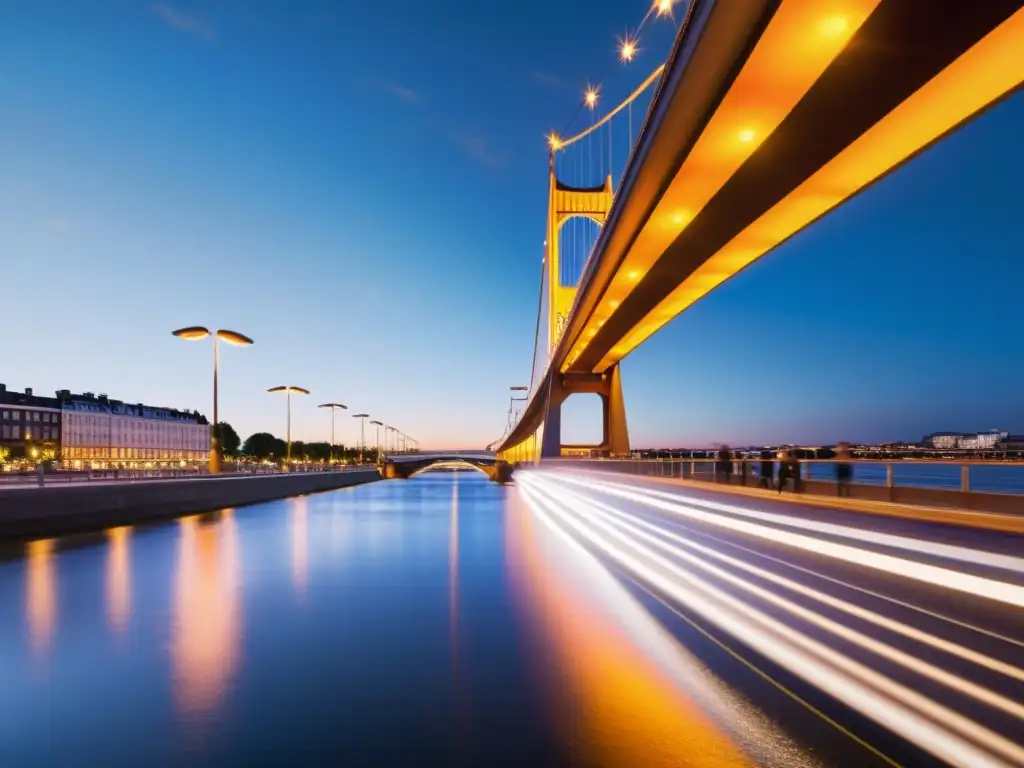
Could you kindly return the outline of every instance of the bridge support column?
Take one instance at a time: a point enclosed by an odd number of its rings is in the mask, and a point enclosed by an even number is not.
[[[540,459],[561,457],[563,445],[561,435],[561,408],[570,395],[590,393],[599,395],[602,401],[602,443],[589,447],[611,456],[625,455],[629,453],[629,442],[624,400],[622,392],[620,366],[616,364],[602,374],[564,374],[552,377],[545,410],[542,442],[540,448]]]

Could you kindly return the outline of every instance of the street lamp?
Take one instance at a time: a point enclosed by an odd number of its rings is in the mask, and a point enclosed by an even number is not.
[[[377,461],[379,465],[381,458],[380,426],[383,426],[382,422],[378,420],[371,420],[370,424],[376,426],[376,443]]]
[[[290,427],[291,423],[290,410],[291,394],[309,395],[310,391],[300,387],[290,386],[281,386],[273,387],[267,390],[270,393],[285,393],[287,397],[287,440],[286,467],[290,467],[291,446]]]
[[[186,340],[197,341],[213,336],[214,363],[213,384],[213,425],[211,429],[210,441],[209,472],[213,474],[219,473],[221,468],[220,453],[220,440],[217,434],[217,426],[219,422],[218,405],[219,340],[238,346],[248,346],[254,343],[252,339],[234,331],[219,329],[211,334],[210,330],[201,326],[190,326],[173,331],[172,335]]]
[[[389,442],[388,434],[398,432],[393,426],[385,425],[385,444],[386,452],[390,454],[391,450],[391,445]]]
[[[369,414],[365,413],[358,414],[354,414],[353,418],[360,419],[360,464],[362,464],[364,459],[365,435],[365,419],[369,417]]]
[[[330,463],[333,463],[335,446],[335,415],[337,410],[342,409],[347,409],[347,406],[339,403],[326,403],[318,406],[320,408],[327,408],[331,409],[331,423],[332,427],[331,434],[331,442]]]

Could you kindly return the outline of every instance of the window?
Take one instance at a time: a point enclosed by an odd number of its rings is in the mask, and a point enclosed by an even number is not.
[[[10,436],[11,427],[5,424],[2,428],[2,438],[6,439],[10,439],[11,435]]]
[[[20,439],[20,426],[15,425],[11,427],[11,437],[14,439]],[[26,438],[27,440],[27,435]]]

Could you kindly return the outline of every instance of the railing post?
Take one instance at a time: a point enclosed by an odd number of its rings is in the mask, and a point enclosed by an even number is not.
[[[961,465],[960,489],[962,493],[970,493],[970,473],[971,467],[967,464]]]

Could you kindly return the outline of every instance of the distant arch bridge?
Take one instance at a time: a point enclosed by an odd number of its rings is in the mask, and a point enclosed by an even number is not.
[[[380,466],[381,476],[385,479],[407,479],[418,473],[430,470],[455,469],[473,469],[486,474],[493,482],[506,483],[512,479],[513,467],[509,462],[499,459],[492,454],[472,453],[449,453],[443,454],[414,455],[389,457]]]

